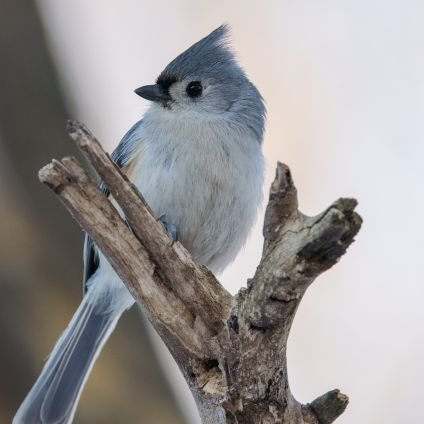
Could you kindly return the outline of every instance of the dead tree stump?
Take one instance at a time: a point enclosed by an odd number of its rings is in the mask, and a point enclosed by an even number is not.
[[[354,210],[357,202],[353,199],[340,199],[316,217],[307,217],[299,211],[296,190],[288,167],[278,162],[275,180],[271,187],[264,225],[264,245],[262,257],[254,276],[236,296],[231,296],[205,267],[197,265],[179,242],[173,242],[135,187],[131,184],[84,126],[76,122],[68,122],[68,133],[85,154],[111,193],[109,199],[102,194],[96,184],[76,160],[71,157],[53,161],[40,170],[38,178],[55,192],[76,220],[103,252],[145,313],[167,346],[181,370],[193,394],[204,424],[228,424],[232,423],[255,424],[266,423],[303,424],[329,424],[342,414],[348,403],[348,397],[337,390],[330,391],[309,404],[304,405],[296,401],[289,389],[286,358],[287,339],[298,306],[308,286],[323,272],[335,264],[353,241],[363,221]],[[122,209],[131,228],[121,218],[113,203]]]

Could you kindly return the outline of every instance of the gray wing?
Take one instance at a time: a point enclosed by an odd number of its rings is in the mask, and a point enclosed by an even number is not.
[[[136,136],[136,131],[142,123],[142,120],[140,120],[130,128],[130,129],[124,136],[121,141],[111,154],[111,157],[120,168],[124,167],[128,163],[128,159],[131,158],[136,146],[137,140]],[[83,284],[84,294],[86,290],[86,283],[98,268],[99,260],[96,246],[90,237],[87,234],[85,237],[83,254],[84,262]],[[109,191],[103,182],[100,180],[99,187],[106,197],[109,195]]]

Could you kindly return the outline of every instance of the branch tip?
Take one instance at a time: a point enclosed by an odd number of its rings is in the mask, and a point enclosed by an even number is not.
[[[66,125],[66,133],[72,137],[76,135],[80,129],[82,125],[78,121],[70,119],[68,119]]]
[[[348,396],[342,393],[337,389],[330,391],[319,397],[309,404],[310,409],[314,412],[318,419],[319,424],[330,424],[336,420],[345,410],[349,402]]]
[[[357,207],[358,203],[357,199],[353,198],[341,198],[336,201],[335,201],[333,205],[338,209],[344,212],[348,211],[352,211]]]
[[[47,183],[49,179],[49,176],[53,170],[54,165],[50,162],[41,168],[38,172],[38,176],[39,180],[43,183]]]
[[[70,178],[69,172],[65,166],[59,161],[55,159],[52,159],[51,162],[39,170],[38,176],[40,181],[56,192],[60,191],[60,188],[65,184],[69,182]]]
[[[66,131],[72,140],[75,141],[80,148],[84,146],[91,142],[97,141],[93,135],[84,124],[78,121],[74,120],[68,120],[66,126]]]
[[[289,167],[281,162],[277,162],[276,175],[270,189],[269,202],[266,211],[263,232],[266,242],[271,242],[277,237],[281,229],[286,225],[289,220],[297,214],[298,206],[297,191],[293,181]]]
[[[277,191],[290,189],[294,189],[294,185],[290,169],[287,165],[282,163],[282,162],[277,161],[276,175],[274,181],[271,188],[272,191]]]

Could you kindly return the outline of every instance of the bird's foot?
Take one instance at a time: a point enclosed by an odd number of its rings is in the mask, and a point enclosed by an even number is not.
[[[158,219],[164,226],[167,232],[174,242],[177,241],[177,229],[175,224],[170,220],[166,214],[162,214]]]

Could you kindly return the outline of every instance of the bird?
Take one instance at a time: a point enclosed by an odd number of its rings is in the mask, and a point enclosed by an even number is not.
[[[132,126],[112,153],[112,158],[144,197],[157,218],[161,220],[169,234],[183,244],[198,264],[208,267],[213,273],[218,274],[233,261],[245,242],[254,223],[261,200],[265,165],[262,149],[266,112],[264,99],[239,64],[230,45],[229,25],[223,24],[181,53],[166,66],[153,85],[143,86],[135,90],[136,94],[151,102],[142,119]],[[84,245],[84,294],[80,305],[50,354],[38,378],[19,408],[13,420],[13,424],[64,424],[72,422],[82,390],[95,361],[122,314],[134,304],[134,300],[109,263],[87,235]],[[100,187],[107,197],[108,189],[101,182]]]

